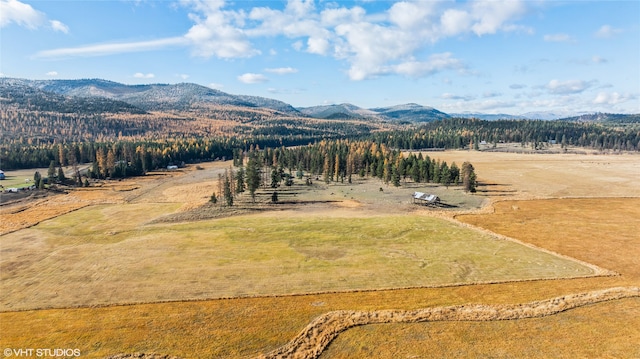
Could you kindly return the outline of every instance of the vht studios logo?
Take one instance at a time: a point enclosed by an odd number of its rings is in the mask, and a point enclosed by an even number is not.
[[[65,349],[61,348],[7,348],[3,350],[4,357],[34,357],[32,356],[41,357],[79,357],[81,353],[80,349],[73,349],[69,348]]]

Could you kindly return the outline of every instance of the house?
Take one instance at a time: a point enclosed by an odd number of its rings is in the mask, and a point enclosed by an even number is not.
[[[436,205],[440,202],[440,198],[437,196],[432,194],[428,194],[421,192],[414,192],[413,197],[412,195],[413,201],[413,203],[415,203],[427,205]]]

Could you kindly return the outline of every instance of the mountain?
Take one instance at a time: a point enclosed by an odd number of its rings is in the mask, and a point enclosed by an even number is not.
[[[581,122],[593,122],[616,123],[640,123],[640,114],[622,114],[600,113],[593,113],[591,114],[585,114],[577,116],[563,118],[559,119],[564,121]]]
[[[358,119],[378,117],[378,113],[347,103],[332,105],[325,105],[302,108],[297,108],[300,112],[311,117],[327,119]]]
[[[386,118],[398,121],[417,122],[429,122],[443,119],[452,117],[451,116],[433,108],[420,105],[413,103],[408,103],[410,104],[398,105],[389,107],[373,108],[371,110]]]
[[[98,97],[125,102],[146,111],[161,110],[183,110],[204,105],[228,105],[257,108],[266,108],[289,114],[299,115],[298,111],[290,105],[281,101],[262,97],[230,94],[192,83],[167,84],[128,85],[101,79],[59,80],[39,80],[1,79],[9,82],[37,88],[41,90],[61,95],[83,98],[94,98]]]
[[[146,112],[140,108],[123,101],[116,100],[103,97],[77,97],[59,94],[43,90],[29,85],[23,81],[19,80],[0,78],[0,102],[8,105],[12,105],[32,111],[50,111],[64,113],[93,114],[94,113],[117,113],[144,114]]]
[[[503,120],[524,119],[528,119],[527,117],[522,115],[500,114],[489,114],[477,113],[466,112],[462,113],[454,113],[448,114],[452,117],[467,118],[474,118],[491,121],[496,120]]]

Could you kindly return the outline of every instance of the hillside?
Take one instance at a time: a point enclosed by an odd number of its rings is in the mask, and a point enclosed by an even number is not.
[[[371,110],[386,118],[398,121],[415,122],[429,122],[443,119],[452,117],[451,116],[434,108],[412,103],[399,105],[389,107],[373,108]]]
[[[640,123],[640,114],[621,114],[599,113],[592,114],[588,114],[577,116],[565,118],[561,119],[565,121],[580,122],[597,122],[617,124],[618,123]]]
[[[184,110],[196,107],[215,105],[227,105],[254,108],[265,108],[292,115],[301,115],[298,111],[290,105],[277,100],[253,96],[233,95],[203,86],[191,83],[169,84],[127,85],[100,79],[60,80],[34,80],[12,79],[0,79],[1,83],[16,86],[25,86],[60,95],[84,98],[104,98],[121,101],[148,111],[167,110]]]
[[[95,113],[114,113],[143,114],[147,112],[140,108],[126,102],[103,97],[77,97],[59,94],[40,89],[36,87],[28,86],[25,82],[0,79],[0,103],[30,111],[51,111],[61,113],[92,114]]]
[[[377,112],[369,110],[347,103],[338,104],[325,105],[302,108],[298,109],[300,112],[311,117],[330,119],[352,119],[357,118],[361,119],[366,118],[381,118]]]

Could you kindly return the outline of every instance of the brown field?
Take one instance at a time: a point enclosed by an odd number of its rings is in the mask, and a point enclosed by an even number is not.
[[[119,353],[152,352],[191,358],[240,358],[267,353],[287,343],[315,318],[325,313],[338,310],[378,311],[391,309],[411,310],[459,305],[501,305],[527,303],[570,294],[622,286],[640,287],[640,235],[640,185],[636,182],[640,169],[640,158],[636,155],[547,155],[456,151],[435,153],[430,156],[460,163],[469,160],[474,164],[481,184],[477,197],[489,199],[493,204],[473,214],[478,204],[443,212],[421,209],[416,214],[449,218],[486,229],[545,249],[617,272],[617,276],[544,280],[444,287],[230,299],[81,308],[38,310],[0,313],[1,330],[0,345],[4,348],[80,348],[83,357],[103,357]],[[630,358],[639,356],[640,330],[640,304],[638,298],[627,298],[584,306],[545,317],[502,321],[397,323],[358,326],[341,333],[322,354],[323,358],[396,357],[609,357]],[[114,196],[125,203],[138,204],[161,202],[187,212],[194,208],[184,201],[205,202],[214,183],[206,184],[205,171],[188,171],[172,175],[176,181],[167,181],[164,177],[141,179],[132,184],[120,183],[121,190],[109,189]],[[310,215],[343,216],[351,211],[404,211],[415,212],[399,193],[396,199],[385,186],[384,194],[388,199],[383,205],[377,205],[371,192],[351,195],[347,187],[331,191],[343,205],[305,208]],[[450,196],[459,196],[453,189]]]

